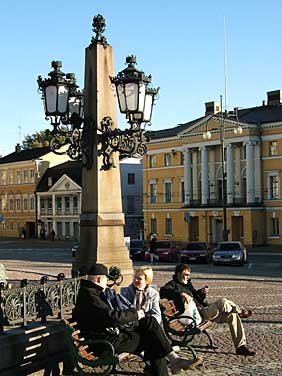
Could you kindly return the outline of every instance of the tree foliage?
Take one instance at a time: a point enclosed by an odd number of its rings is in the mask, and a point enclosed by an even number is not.
[[[30,135],[26,135],[23,141],[22,142],[22,149],[26,150],[27,149],[37,148],[39,147],[48,146],[50,141],[52,137],[48,134],[48,130],[44,130],[42,131],[38,131]]]

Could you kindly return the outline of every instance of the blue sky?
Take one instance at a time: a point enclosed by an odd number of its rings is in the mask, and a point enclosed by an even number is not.
[[[22,140],[25,135],[47,128],[49,124],[44,118],[42,104],[38,93],[36,80],[38,75],[45,77],[50,70],[50,62],[55,59],[63,61],[63,72],[75,72],[80,86],[83,86],[84,64],[84,48],[89,45],[93,33],[91,27],[93,16],[100,12],[106,18],[107,26],[105,34],[110,44],[114,47],[116,73],[124,68],[125,57],[130,54],[137,54],[138,68],[153,76],[153,86],[160,86],[160,96],[154,108],[152,129],[168,128],[203,115],[205,102],[219,99],[220,94],[224,94],[224,15],[226,19],[227,43],[227,109],[260,105],[269,90],[282,89],[281,65],[282,59],[282,32],[281,23],[282,5],[281,0],[264,1],[260,0],[215,1],[169,0],[144,0],[137,2],[126,0],[96,0],[66,1],[11,0],[0,2],[0,68],[2,89],[0,95],[1,117],[1,128],[0,153],[4,155],[13,151],[16,143]],[[125,126],[125,121],[120,115],[118,124],[121,128]]]

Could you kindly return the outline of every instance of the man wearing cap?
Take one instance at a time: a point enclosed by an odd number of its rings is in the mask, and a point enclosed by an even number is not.
[[[108,270],[106,266],[102,264],[95,264],[90,268],[86,280],[81,280],[81,286],[79,290],[75,307],[73,311],[73,318],[77,323],[83,335],[86,339],[102,339],[107,340],[112,343],[117,353],[127,352],[132,353],[139,354],[144,351],[144,359],[150,362],[153,376],[168,376],[166,357],[169,361],[171,370],[175,373],[188,368],[196,362],[180,358],[172,349],[162,329],[155,318],[150,316],[145,316],[144,311],[135,309],[127,300],[116,293],[115,290],[107,287],[108,277]]]

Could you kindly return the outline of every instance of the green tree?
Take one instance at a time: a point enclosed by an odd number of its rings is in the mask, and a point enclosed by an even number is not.
[[[52,137],[49,133],[48,135],[48,130],[44,130],[42,131],[38,131],[30,135],[26,135],[24,140],[22,142],[22,149],[26,150],[27,149],[37,148],[39,147],[48,146],[50,141]]]

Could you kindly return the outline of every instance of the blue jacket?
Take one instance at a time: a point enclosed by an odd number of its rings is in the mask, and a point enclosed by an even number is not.
[[[145,300],[144,304],[142,308],[144,311],[146,315],[155,317],[155,319],[159,322],[157,323],[161,323],[161,314],[159,302],[159,294],[157,290],[150,286],[148,286],[144,291],[145,296]],[[123,296],[130,302],[135,306],[136,306],[135,301],[136,294],[136,290],[133,284],[131,284],[127,287],[121,288],[120,294]]]

